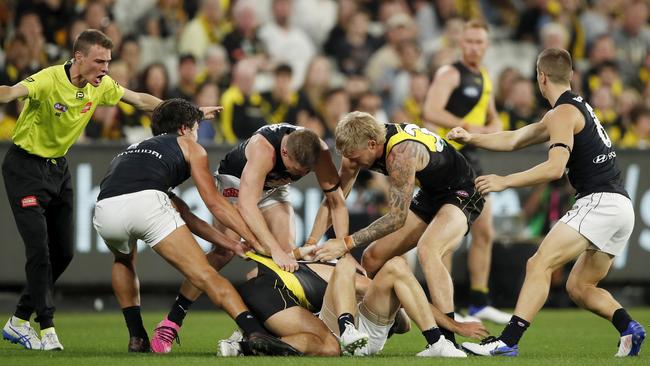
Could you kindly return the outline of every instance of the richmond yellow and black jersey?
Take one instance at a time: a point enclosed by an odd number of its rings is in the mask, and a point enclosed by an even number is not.
[[[479,73],[474,72],[465,66],[462,62],[458,61],[452,65],[460,72],[460,83],[452,92],[445,107],[446,110],[455,116],[462,119],[471,125],[482,126],[486,123],[490,97],[492,92],[492,85],[491,80],[486,70],[482,67]],[[440,128],[438,132],[441,136],[445,136],[450,129]],[[456,142],[450,141],[453,146],[460,149],[463,145]]]
[[[428,164],[421,170],[416,173],[416,183],[421,189],[431,193],[435,193],[472,185],[475,177],[474,172],[464,157],[452,146],[439,136],[414,124],[386,124],[386,139],[382,156],[371,166],[370,170],[376,171],[385,175],[389,175],[386,166],[386,158],[397,144],[407,141],[414,141],[422,144],[428,149],[430,156]]]

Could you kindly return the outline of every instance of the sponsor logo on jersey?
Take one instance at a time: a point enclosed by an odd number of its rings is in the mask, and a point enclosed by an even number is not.
[[[227,188],[223,190],[223,196],[228,198],[229,197],[234,197],[234,198],[238,197],[239,191],[238,189],[234,188]]]
[[[467,191],[463,190],[459,190],[455,192],[456,196],[464,198],[468,198],[469,197],[469,193]]]
[[[69,108],[65,105],[61,103],[58,102],[54,104],[54,109],[60,112],[66,112],[68,109]]]
[[[616,157],[616,153],[617,152],[613,151],[607,154],[601,154],[593,158],[593,163],[598,164],[604,163],[605,162]]]
[[[469,86],[463,89],[463,94],[468,97],[475,97],[479,96],[479,90],[477,87],[471,86]]]
[[[28,82],[31,82],[29,83],[36,81],[31,77],[27,77],[25,80]]]
[[[37,207],[38,205],[38,201],[35,195],[29,195],[31,196],[26,196],[21,199],[21,206],[22,208],[33,207]]]
[[[80,113],[83,114],[89,111],[91,108],[93,104],[92,102],[87,102],[84,106]]]
[[[76,99],[82,100],[84,97],[85,96],[83,92],[81,91],[77,91],[76,94]]]

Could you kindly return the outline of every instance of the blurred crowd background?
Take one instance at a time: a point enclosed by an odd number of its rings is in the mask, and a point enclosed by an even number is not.
[[[200,143],[237,143],[266,123],[288,122],[309,127],[329,141],[340,115],[352,110],[368,111],[383,121],[416,123],[422,125],[422,106],[431,77],[440,66],[455,61],[459,55],[458,43],[464,21],[479,17],[489,22],[491,45],[484,62],[496,86],[495,100],[505,129],[514,129],[537,120],[549,107],[537,90],[535,82],[535,60],[539,51],[549,46],[569,49],[575,61],[573,89],[587,98],[618,148],[648,148],[650,139],[650,30],[648,26],[649,0],[176,0],[4,0],[0,2],[0,85],[12,85],[46,66],[62,63],[71,57],[70,48],[75,36],[88,27],[107,32],[115,44],[109,72],[114,79],[133,90],[147,92],[160,98],[181,97],[200,105],[222,105],[226,108],[219,120],[201,122]],[[149,115],[122,103],[114,108],[98,108],[81,141],[106,140],[137,141],[149,135]],[[19,102],[0,106],[0,139],[9,139],[21,106]]]

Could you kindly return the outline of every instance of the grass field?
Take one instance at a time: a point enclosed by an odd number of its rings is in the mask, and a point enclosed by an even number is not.
[[[128,337],[121,313],[114,312],[94,313],[57,313],[57,329],[65,350],[61,352],[48,352],[28,351],[7,342],[0,343],[0,365],[13,365],[71,366],[80,365],[187,365],[259,365],[280,364],[284,366],[373,364],[378,365],[434,364],[439,365],[495,365],[499,364],[534,365],[590,365],[650,365],[650,352],[646,343],[639,358],[616,359],[612,356],[616,351],[617,333],[611,324],[585,311],[573,310],[545,310],[539,316],[520,344],[521,356],[515,359],[471,357],[467,359],[420,359],[412,356],[423,349],[424,341],[416,327],[408,334],[393,337],[388,342],[381,356],[361,359],[357,358],[275,358],[259,357],[237,358],[216,358],[216,341],[229,336],[236,324],[222,312],[193,311],[186,320],[181,335],[182,346],[175,345],[173,354],[163,355],[127,354],[126,349]],[[631,309],[631,313],[646,329],[650,329],[650,308]],[[164,314],[157,312],[148,312],[143,315],[149,333]],[[490,330],[496,335],[500,334],[501,327],[490,325]]]

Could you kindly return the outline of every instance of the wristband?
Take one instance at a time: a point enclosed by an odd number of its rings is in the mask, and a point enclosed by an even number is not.
[[[310,237],[308,238],[307,238],[303,246],[306,246],[313,245],[317,244],[317,239],[312,238],[314,237]]]
[[[302,256],[299,248],[294,248],[292,251],[292,253],[294,257],[295,260],[299,260],[302,259]]]
[[[353,239],[351,235],[350,235],[343,237],[345,247],[348,253],[349,252],[350,252],[353,247],[354,249],[355,244]]]

